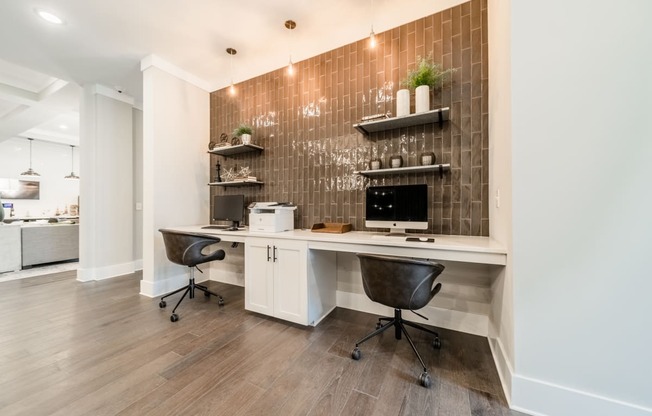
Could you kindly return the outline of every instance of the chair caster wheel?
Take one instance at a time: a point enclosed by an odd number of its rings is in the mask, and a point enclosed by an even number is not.
[[[218,297],[218,304],[219,306],[223,306],[224,304],[224,299],[222,297]]]
[[[380,329],[382,325],[381,322],[377,322],[376,327],[376,329]]]
[[[357,347],[355,347],[351,353],[351,358],[357,361],[358,360],[361,358],[361,352],[359,348]]]
[[[423,387],[428,388],[430,387],[432,382],[431,379],[430,375],[426,372],[424,371],[419,377],[419,382]]]
[[[174,322],[178,321],[179,317],[176,313],[173,313],[170,317],[171,322]]]
[[[434,339],[432,343],[433,348],[437,349],[441,349],[441,342],[439,338],[438,337]]]
[[[166,306],[166,302],[162,300],[161,300],[159,304],[160,309],[161,308],[165,308]]]

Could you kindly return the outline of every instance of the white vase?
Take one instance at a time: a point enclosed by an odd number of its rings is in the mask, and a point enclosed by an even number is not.
[[[397,117],[409,115],[410,113],[410,93],[408,89],[401,89],[397,91],[396,100],[396,115]]]
[[[251,135],[249,134],[242,134],[241,137],[242,144],[247,145],[251,144]]]
[[[430,87],[427,85],[420,85],[415,90],[415,113],[420,113],[425,112],[430,110]]]

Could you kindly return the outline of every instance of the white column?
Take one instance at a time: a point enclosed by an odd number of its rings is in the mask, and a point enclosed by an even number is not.
[[[99,85],[88,85],[84,87],[80,109],[80,172],[83,172],[80,181],[80,263],[76,278],[80,281],[97,280],[134,272],[133,243],[133,212],[132,111],[133,99],[110,89]]]
[[[144,83],[143,118],[143,276],[141,283],[141,294],[152,298],[187,284],[188,268],[168,262],[159,228],[209,223],[209,156],[207,152],[210,132],[209,127],[210,101],[209,88],[199,80],[155,56],[150,56],[141,62]]]
[[[488,0],[488,23],[489,77],[489,195],[490,236],[503,244],[508,250],[507,263],[505,268],[499,271],[491,287],[491,308],[488,339],[501,380],[506,397],[510,402],[512,391],[512,380],[515,362],[514,339],[514,325],[512,221],[512,162],[511,157],[512,137],[511,124],[512,120],[511,95],[511,47],[510,0]]]

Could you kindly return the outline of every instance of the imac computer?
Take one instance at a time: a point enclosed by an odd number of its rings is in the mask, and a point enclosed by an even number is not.
[[[213,202],[213,209],[212,218],[216,221],[230,221],[231,225],[225,230],[233,231],[237,231],[241,221],[243,221],[244,213],[244,195],[215,195]]]
[[[386,228],[390,230],[389,236],[405,236],[405,229],[424,230],[428,228],[427,184],[413,185],[373,186],[368,187],[366,191],[366,201],[365,226],[371,228]]]

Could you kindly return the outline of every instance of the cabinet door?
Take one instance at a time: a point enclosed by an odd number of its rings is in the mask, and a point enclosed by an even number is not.
[[[274,276],[274,264],[271,257],[273,252],[273,241],[267,239],[253,238],[247,238],[245,244],[245,309],[271,316],[274,316],[273,300],[274,302],[274,286],[273,282]]]
[[[275,244],[275,250],[273,254],[274,266],[274,316],[286,320],[304,325],[308,325],[307,304],[307,243],[303,241],[277,240]]]

